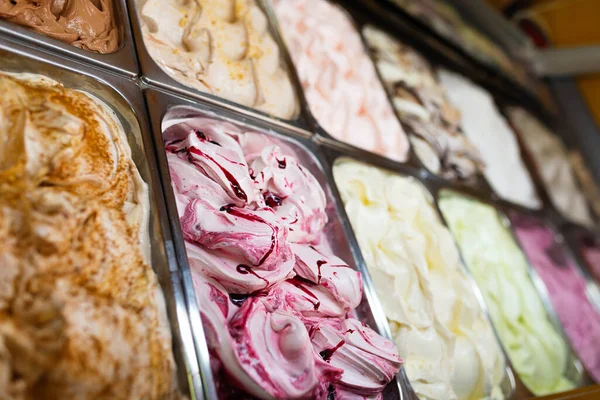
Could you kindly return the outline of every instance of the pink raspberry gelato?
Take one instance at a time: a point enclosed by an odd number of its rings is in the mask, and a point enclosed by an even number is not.
[[[180,119],[163,121],[163,137],[179,214],[198,302],[216,374],[227,379],[220,386],[234,386],[247,394],[261,399],[346,398],[377,398],[399,370],[401,363],[395,345],[359,321],[349,317],[362,300],[362,283],[360,274],[330,251],[323,233],[327,221],[325,193],[314,176],[270,137],[254,132],[244,132],[233,124],[202,117],[187,117]]]

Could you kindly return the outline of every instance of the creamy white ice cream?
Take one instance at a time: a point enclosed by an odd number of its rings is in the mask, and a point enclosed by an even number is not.
[[[334,166],[334,177],[342,196],[347,212],[378,294],[382,303],[401,357],[405,360],[405,369],[413,387],[421,399],[485,399],[502,397],[499,387],[504,375],[504,358],[489,322],[485,317],[459,260],[459,256],[450,233],[441,223],[428,194],[417,181],[343,158]]]
[[[440,81],[445,88],[450,101],[459,109],[462,115],[462,130],[478,149],[486,164],[485,176],[494,190],[503,198],[530,208],[539,208],[541,204],[535,190],[533,182],[521,158],[519,145],[513,131],[498,110],[491,95],[485,90],[462,76],[442,69],[439,73]]]

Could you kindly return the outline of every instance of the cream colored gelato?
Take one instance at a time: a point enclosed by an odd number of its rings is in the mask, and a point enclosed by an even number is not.
[[[393,100],[394,107],[404,127],[411,135],[411,141],[418,156],[429,170],[446,178],[472,182],[485,166],[478,151],[460,131],[461,114],[448,100],[444,91],[439,83],[429,62],[420,54],[413,49],[401,43],[386,33],[371,26],[367,26],[362,30],[374,57],[376,64],[385,86]]]
[[[174,375],[175,367],[171,349],[171,335],[165,312],[163,295],[150,265],[148,235],[149,200],[147,188],[133,161],[125,132],[112,111],[101,101],[85,93],[69,89],[44,76],[27,74],[11,75],[0,72],[0,332],[0,399],[96,399],[101,398],[144,399],[178,398]]]
[[[568,152],[558,136],[552,132],[533,116],[520,107],[512,107],[507,110],[511,122],[516,129],[535,162],[542,179],[553,203],[561,213],[573,221],[586,225],[592,225],[592,219],[585,197],[577,183],[568,158]]]
[[[365,150],[377,153],[395,160],[404,161],[408,159],[409,141],[396,117],[359,34],[343,9],[324,0],[276,0],[275,10],[289,50],[294,62],[306,96],[311,112],[322,127],[335,138]]]
[[[421,399],[477,399],[504,398],[499,388],[505,372],[503,355],[489,322],[484,315],[461,265],[457,249],[449,232],[442,224],[424,188],[416,181],[347,159],[341,159],[334,166],[334,176],[379,297],[382,303],[401,357],[405,360],[405,369],[415,391]]]
[[[532,179],[521,158],[520,149],[514,133],[497,108],[491,95],[485,90],[462,76],[442,69],[439,73],[440,81],[445,88],[450,100],[462,113],[462,127],[463,131],[478,149],[486,164],[485,176],[496,193],[503,198],[530,208],[540,208],[541,204],[536,192]]]
[[[254,0],[137,0],[137,7],[140,17],[145,44],[150,55],[164,71],[182,84],[285,119],[292,119],[298,114],[299,106],[292,84],[282,62],[278,47],[268,30],[268,19]]]
[[[507,229],[503,226],[495,209],[490,206],[461,196],[443,193],[439,201],[439,206],[447,222],[459,245],[465,261],[482,292],[497,331],[514,367],[522,380],[536,396],[568,390],[575,386],[565,376],[569,349],[564,340],[554,327],[528,274],[527,261]]]

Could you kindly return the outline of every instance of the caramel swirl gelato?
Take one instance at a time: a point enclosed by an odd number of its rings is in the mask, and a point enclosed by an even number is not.
[[[299,104],[278,47],[269,30],[268,18],[255,0],[136,0],[145,45],[151,57],[166,73],[183,85],[259,110],[279,118],[294,119],[299,111]]]
[[[28,74],[0,74],[0,399],[97,399],[163,399],[177,396],[170,334],[162,293],[150,265],[148,234],[149,201],[147,188],[134,164],[124,131],[113,112],[102,102],[89,94],[66,88],[45,76]]]
[[[115,17],[114,0],[0,0],[0,18],[19,24],[45,35],[83,49],[98,53],[111,53],[117,50],[119,43],[119,33]]]

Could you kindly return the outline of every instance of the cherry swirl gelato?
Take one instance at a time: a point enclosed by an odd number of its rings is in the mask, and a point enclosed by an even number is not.
[[[327,221],[325,193],[316,178],[291,153],[265,135],[253,132],[244,132],[232,124],[203,117],[187,117],[163,121],[163,136],[178,210],[196,293],[216,374],[228,380],[219,387],[222,397],[231,385],[251,396],[262,399],[281,398],[379,398],[383,389],[399,370],[401,363],[394,344],[351,316],[362,299],[361,275],[330,251],[323,233]]]

